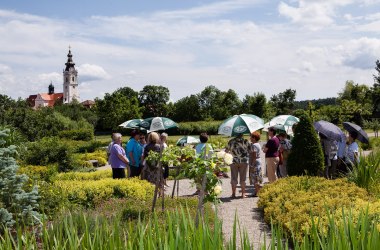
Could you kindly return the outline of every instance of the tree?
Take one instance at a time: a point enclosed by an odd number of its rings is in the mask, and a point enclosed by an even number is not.
[[[193,121],[198,121],[202,120],[202,119],[198,97],[195,95],[191,95],[183,98],[174,103],[173,119],[178,122]]]
[[[296,90],[288,89],[285,90],[285,91],[271,97],[270,101],[276,112],[276,115],[289,114],[291,114],[291,112],[294,108],[295,104]]]
[[[159,116],[167,116],[167,108],[166,106],[168,102],[170,97],[170,93],[168,88],[161,86],[150,85],[146,85],[139,93],[138,97],[141,107],[143,107],[143,117],[145,118]]]
[[[380,117],[380,64],[379,60],[377,60],[375,70],[377,71],[377,75],[373,75],[374,79],[374,83],[372,87],[371,88],[372,101],[373,105],[372,112],[373,116],[378,117]]]
[[[217,100],[216,101],[215,106],[215,110],[212,116],[214,120],[222,120],[234,115],[239,114],[241,109],[241,102],[237,94],[234,90],[230,89],[229,90],[225,92],[221,92],[221,94]]]
[[[253,96],[247,95],[243,98],[241,113],[252,114],[253,114],[262,118],[267,117],[268,107],[266,98],[264,94],[260,93],[254,93],[254,95]]]
[[[219,89],[212,85],[206,87],[203,91],[197,95],[199,102],[201,113],[203,120],[209,119],[213,119],[215,115],[216,111],[219,107],[218,107],[221,103],[221,97],[222,93]]]
[[[98,124],[98,128],[105,130],[116,130],[118,126],[125,121],[132,119],[141,118],[141,112],[139,107],[139,103],[136,97],[128,97],[119,92],[115,92],[111,94],[107,93],[103,99],[95,98],[95,109],[97,113],[99,119]]]
[[[341,107],[342,111],[343,119],[346,121],[352,121],[362,126],[364,118],[368,117],[372,112],[373,107],[372,104],[372,95],[369,87],[363,84],[356,84],[352,81],[347,81],[345,87],[342,92],[338,94],[338,101]]]
[[[305,114],[300,117],[300,122],[296,125],[294,133],[294,137],[292,141],[293,146],[287,162],[288,170],[289,175],[301,175],[305,174],[313,176],[319,175],[323,173],[324,165],[324,158],[320,141],[319,141],[317,133],[314,128],[311,120],[309,116]]]
[[[24,188],[29,178],[25,175],[21,175],[17,174],[18,166],[13,156],[16,154],[15,146],[4,147],[4,144],[7,140],[9,130],[0,131],[0,186],[0,219],[1,231],[5,227],[13,226],[16,222],[26,225],[32,225],[38,222],[40,218],[40,215],[37,211],[38,203],[37,205],[38,191],[36,186],[34,186],[31,192],[26,192]]]

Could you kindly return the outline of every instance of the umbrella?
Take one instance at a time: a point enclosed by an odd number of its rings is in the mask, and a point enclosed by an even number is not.
[[[264,131],[268,131],[268,128],[272,127],[276,127],[274,128],[277,129],[285,131],[287,134],[292,135],[293,133],[292,127],[295,123],[299,122],[299,118],[296,117],[291,115],[280,115],[273,118],[267,123],[264,126]]]
[[[150,118],[145,119],[137,126],[139,126],[146,129],[150,131],[157,131],[164,130],[177,127],[179,125],[172,120],[168,118],[164,117],[152,117]]]
[[[196,144],[200,143],[200,140],[192,136],[185,136],[181,138],[180,138],[176,143],[177,146],[181,146],[185,144]]]
[[[251,133],[264,127],[264,122],[261,118],[254,115],[246,114],[242,114],[240,115],[234,115],[234,116],[227,119],[219,126],[218,133],[219,134],[230,136],[235,136],[239,134],[246,134]]]
[[[315,130],[324,135],[328,138],[335,141],[342,141],[342,140],[345,136],[341,129],[337,126],[329,122],[321,120],[322,121],[315,122],[314,125]]]
[[[125,122],[124,122],[118,126],[125,128],[138,128],[139,124],[144,120],[140,119],[131,119],[133,120],[129,120]]]
[[[357,139],[361,142],[364,143],[368,144],[369,142],[369,138],[366,132],[359,126],[353,123],[348,122],[344,122],[343,125],[344,128],[349,132],[356,132],[358,135]]]

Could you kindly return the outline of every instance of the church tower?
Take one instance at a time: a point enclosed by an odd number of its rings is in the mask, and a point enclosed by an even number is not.
[[[75,98],[78,102],[80,99],[79,100],[78,87],[78,83],[77,79],[78,71],[74,68],[75,64],[72,59],[72,56],[70,46],[69,48],[69,52],[67,56],[68,58],[66,64],[65,62],[66,67],[63,71],[63,103],[71,103]]]

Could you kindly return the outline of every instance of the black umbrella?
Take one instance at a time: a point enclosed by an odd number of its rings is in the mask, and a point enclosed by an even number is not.
[[[358,136],[357,137],[357,138],[360,142],[368,144],[369,142],[369,138],[366,132],[359,126],[353,123],[348,122],[344,122],[343,125],[344,128],[349,132],[356,132]]]
[[[329,122],[321,120],[321,121],[316,122],[314,123],[314,127],[318,132],[323,134],[324,135],[328,138],[332,140],[341,142],[342,140],[345,136],[341,129],[335,125]]]

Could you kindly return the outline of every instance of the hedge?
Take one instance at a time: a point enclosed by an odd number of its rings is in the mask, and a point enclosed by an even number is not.
[[[90,141],[94,139],[94,130],[92,129],[75,129],[71,130],[64,130],[59,132],[58,135],[60,138],[64,138],[73,140],[77,140]]]

